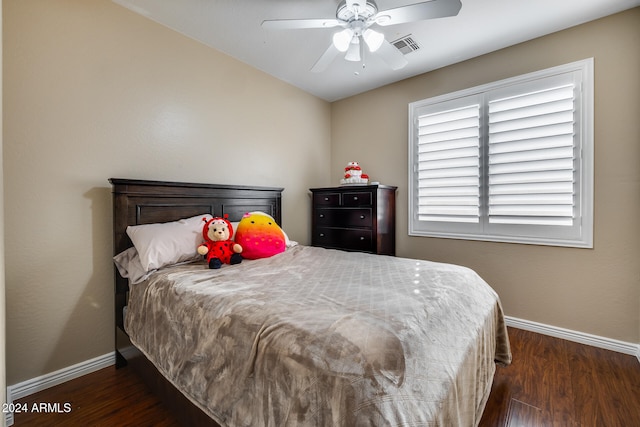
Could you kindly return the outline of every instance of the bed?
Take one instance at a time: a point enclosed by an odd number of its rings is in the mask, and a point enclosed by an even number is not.
[[[310,247],[291,243],[283,253],[212,270],[202,261],[170,263],[137,280],[115,268],[116,366],[131,365],[185,425],[242,426],[451,426],[477,426],[490,391],[496,363],[509,364],[512,359],[499,296],[475,273],[464,267],[403,258]],[[234,223],[250,210],[268,213],[280,226],[282,188],[219,185],[112,179],[114,215],[114,256],[137,252],[126,228],[130,226],[176,224],[205,214],[224,216]]]

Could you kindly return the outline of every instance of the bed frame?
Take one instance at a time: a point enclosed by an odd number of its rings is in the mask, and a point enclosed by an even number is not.
[[[252,211],[263,211],[273,216],[277,223],[281,225],[281,200],[283,188],[205,184],[111,178],[113,198],[113,226],[114,256],[133,245],[126,233],[126,228],[130,225],[167,222],[206,213],[216,216],[228,215],[230,221],[239,221],[244,213]],[[123,315],[128,295],[128,282],[114,267],[115,285],[115,339],[116,367],[130,366],[161,399],[168,408],[184,425],[195,426],[219,426],[215,422],[164,378],[155,367],[130,341],[124,329],[124,320]]]

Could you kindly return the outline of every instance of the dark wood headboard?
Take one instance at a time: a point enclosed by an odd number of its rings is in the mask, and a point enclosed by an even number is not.
[[[127,226],[172,221],[207,213],[217,216],[228,215],[229,221],[239,221],[244,213],[252,211],[262,211],[270,214],[281,226],[281,199],[283,188],[208,184],[111,178],[113,198],[113,224],[114,256],[133,245],[126,232]],[[123,310],[127,302],[128,281],[120,276],[119,272],[115,268],[115,304],[117,365],[125,364],[125,358],[121,355],[119,342],[124,334]]]
[[[229,214],[229,221],[239,221],[244,213],[252,211],[262,211],[270,214],[281,226],[281,200],[282,188],[207,184],[158,181],[150,181],[113,178],[109,179],[113,189],[114,237],[114,256],[132,245],[126,233],[126,226],[173,221],[206,213],[218,216]]]

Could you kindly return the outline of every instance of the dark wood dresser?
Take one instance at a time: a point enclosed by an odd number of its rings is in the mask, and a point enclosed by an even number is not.
[[[346,186],[309,189],[312,193],[312,245],[321,247],[366,252],[385,255],[395,255],[395,196],[397,187],[381,185]]]

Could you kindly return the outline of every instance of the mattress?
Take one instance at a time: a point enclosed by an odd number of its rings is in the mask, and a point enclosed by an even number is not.
[[[171,383],[222,426],[477,426],[491,388],[496,363],[510,364],[511,354],[500,301],[495,291],[470,268],[413,259],[347,252],[298,245],[276,256],[211,270],[202,262],[165,268],[151,275],[147,280],[131,286],[125,328],[132,341]]]

